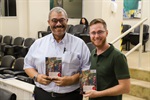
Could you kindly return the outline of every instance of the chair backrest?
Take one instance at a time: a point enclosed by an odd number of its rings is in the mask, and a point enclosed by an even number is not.
[[[14,40],[13,45],[22,45],[24,41],[24,38],[22,37],[16,37]]]
[[[83,34],[85,30],[86,26],[82,24],[78,24],[74,26],[73,27],[72,32],[70,33],[77,34]]]
[[[73,25],[72,24],[68,24],[66,30],[67,33],[71,33],[73,28]]]
[[[51,33],[51,31],[38,31],[38,38],[44,37],[45,36]]]
[[[91,41],[90,36],[87,34],[83,34],[78,36],[79,37],[86,43],[92,42]]]
[[[0,35],[0,44],[2,41],[3,37],[4,36]]]
[[[123,33],[127,31],[127,30],[131,28],[131,25],[125,24],[123,24],[122,34]]]
[[[47,28],[47,31],[51,32],[51,29],[49,25]]]
[[[15,57],[14,57],[10,55],[5,55],[7,56],[3,56],[1,60],[1,66],[3,67],[7,67],[11,68],[15,60]]]
[[[144,24],[143,27],[143,33],[148,33],[149,29],[149,25]],[[139,26],[134,29],[134,33],[140,33],[140,26]]]
[[[87,43],[88,49],[89,47],[89,49],[91,53],[94,48],[95,50],[95,47],[93,43],[92,42],[88,42],[90,43]]]
[[[41,31],[41,36],[43,37],[51,33],[51,31]]]
[[[35,39],[36,38],[26,38],[24,44],[24,46],[28,48],[34,43]]]
[[[17,97],[15,93],[12,92],[5,89],[0,88],[0,100],[16,100]]]
[[[10,45],[12,42],[12,38],[13,40],[12,36],[4,36],[3,41],[3,43],[7,43],[5,44]]]
[[[15,60],[14,66],[14,70],[17,71],[23,71],[24,62],[24,58],[22,57],[18,58]]]

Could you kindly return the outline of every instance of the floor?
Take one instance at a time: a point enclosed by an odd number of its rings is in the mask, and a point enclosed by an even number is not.
[[[122,100],[146,100],[144,99],[133,96],[125,94],[124,93],[123,98]],[[83,100],[89,100],[89,98],[84,98],[83,96]]]

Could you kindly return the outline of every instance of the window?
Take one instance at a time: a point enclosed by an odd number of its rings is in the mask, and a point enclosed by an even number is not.
[[[0,15],[3,16],[16,16],[16,0],[0,0]]]

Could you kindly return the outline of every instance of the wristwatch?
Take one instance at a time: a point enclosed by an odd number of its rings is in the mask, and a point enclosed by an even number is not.
[[[33,80],[37,82],[37,78],[38,74],[36,74],[33,78]]]

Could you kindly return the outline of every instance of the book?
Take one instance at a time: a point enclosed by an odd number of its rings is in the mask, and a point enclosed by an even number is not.
[[[82,71],[80,75],[80,93],[83,94],[87,91],[92,90],[96,90],[96,70],[84,70],[86,71]]]
[[[46,75],[51,77],[52,78],[61,77],[62,63],[62,58],[60,57],[46,57]]]

